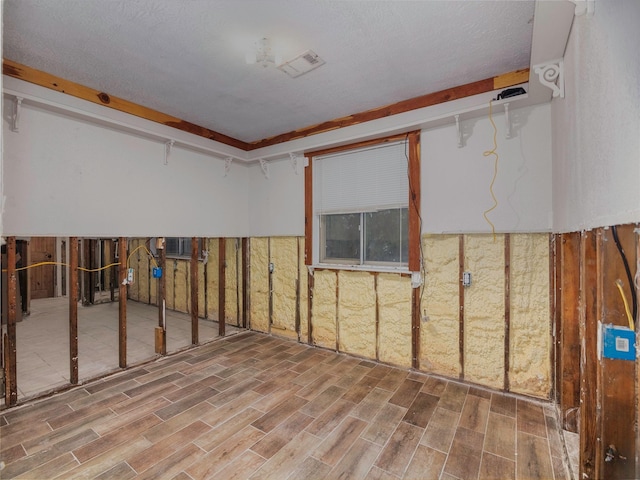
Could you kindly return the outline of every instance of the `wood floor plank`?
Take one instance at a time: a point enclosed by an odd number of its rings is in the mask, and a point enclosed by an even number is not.
[[[127,464],[131,466],[136,472],[143,472],[155,464],[159,458],[163,458],[172,454],[183,445],[195,440],[210,429],[208,425],[200,421],[196,421],[169,436],[164,438],[146,449],[133,455],[125,457]]]
[[[488,421],[487,430],[484,447],[485,451],[511,460],[515,460],[516,446],[516,430],[514,418],[490,412]]]
[[[449,452],[449,450],[455,434],[459,420],[460,414],[448,409],[437,407],[432,416],[429,423],[426,428],[420,443],[427,446],[445,453]]]
[[[231,462],[218,473],[217,478],[228,480],[246,480],[267,461],[262,457],[249,450]],[[190,475],[188,480],[191,480]]]
[[[254,408],[248,407],[233,417],[200,436],[194,443],[205,451],[209,452],[223,443],[226,439],[242,430],[253,422],[263,414]]]
[[[380,467],[373,466],[368,473],[365,478],[365,480],[397,480],[400,478],[379,468]],[[416,480],[424,480],[424,477],[421,476],[416,478]],[[438,477],[433,477],[436,478]]]
[[[526,402],[521,400],[517,400],[517,429],[519,432],[523,432],[545,438],[547,437],[545,418],[543,408],[530,402]]]
[[[405,414],[406,414],[407,409],[398,406],[393,404],[387,403],[378,413],[361,437],[373,443],[384,445],[395,430]]]
[[[420,391],[430,394],[435,396],[440,397],[445,390],[447,386],[448,382],[446,380],[434,377],[428,377]]]
[[[448,382],[445,390],[440,397],[439,406],[456,412],[462,412],[468,390],[468,386],[467,386],[452,382]]]
[[[393,394],[392,392],[376,387],[352,410],[351,415],[358,418],[369,421],[374,418],[380,410],[388,401]]]
[[[14,478],[23,479],[39,479],[52,478],[65,472],[73,468],[79,464],[73,455],[69,451],[51,460],[36,468],[30,470]],[[3,473],[2,478],[11,478]]]
[[[348,415],[355,406],[354,403],[340,399],[335,402],[309,425],[306,429],[306,431],[318,437],[324,438]]]
[[[369,394],[381,379],[367,375],[364,375],[361,379],[348,389],[345,393],[342,398],[345,400],[350,401],[357,404]]]
[[[406,422],[419,427],[425,428],[429,422],[433,413],[438,405],[439,398],[429,394],[418,392],[418,393],[414,400],[409,407],[403,419]]]
[[[253,426],[266,433],[268,433],[294,413],[308,403],[308,401],[298,396],[290,396],[252,423]]]
[[[10,464],[21,458],[26,457],[27,453],[21,443],[12,446],[4,449],[0,451],[0,460],[6,465]]]
[[[307,404],[301,408],[301,412],[313,417],[317,417],[321,414],[343,395],[346,389],[333,385],[326,389]]]
[[[491,406],[490,410],[495,413],[509,416],[514,417],[516,416],[516,398],[514,397],[494,392],[491,397]]]
[[[233,402],[229,402],[219,407],[215,407],[208,402],[208,410],[201,413],[200,419],[212,427],[215,427],[231,418],[246,408],[250,406],[257,410],[257,404],[263,397],[250,389],[237,397]]]
[[[401,476],[411,460],[421,438],[423,433],[423,429],[401,421],[399,425],[395,430],[385,446],[382,452],[376,461],[375,465],[397,476]]]
[[[485,452],[482,459],[479,478],[483,479],[498,478],[506,480],[515,480],[515,461],[511,460]]]
[[[249,425],[236,433],[226,438],[215,448],[209,452],[199,457],[197,461],[190,466],[186,468],[186,472],[194,479],[207,478],[215,478],[218,472],[235,459],[241,455],[257,442],[261,440],[266,434]]]
[[[376,387],[381,388],[390,391],[395,392],[399,386],[403,383],[409,373],[405,371],[397,371],[393,370],[395,371],[390,372],[384,377],[383,377]]]
[[[170,477],[175,475],[189,466],[200,456],[205,453],[191,442],[168,457],[162,459],[153,466],[141,474],[137,474],[136,478],[140,480],[155,480],[162,477]]]
[[[368,441],[360,437],[351,447],[340,461],[329,473],[328,478],[339,480],[353,480],[364,479],[371,468],[373,463],[379,454],[382,448],[381,446]]]
[[[553,478],[553,468],[549,451],[549,447],[547,439],[534,435],[519,431],[517,434],[517,452],[516,471],[518,479],[530,479]]]
[[[328,474],[332,467],[312,457],[308,457],[295,468],[287,478],[287,480],[296,480],[300,479],[309,480],[325,480],[329,478]]]
[[[482,433],[486,432],[486,426],[490,404],[490,400],[473,395],[468,394],[460,416],[459,426]]]
[[[154,380],[133,387],[122,392],[129,397],[133,397],[147,393],[154,392],[161,392],[169,384],[185,377],[186,376],[179,372],[171,372],[167,374],[159,376]]]
[[[94,478],[97,480],[127,480],[136,477],[136,472],[125,462],[121,462],[103,473]]]
[[[390,398],[389,403],[397,405],[401,407],[408,408],[422,388],[423,384],[414,380],[411,380],[407,378],[403,382],[398,388],[392,397]]]
[[[308,453],[317,442],[316,438],[305,431],[302,431],[257,470],[250,478],[256,480],[280,480],[287,477],[289,472],[293,469],[308,456]]]
[[[130,370],[114,376],[106,378],[89,385],[85,386],[85,390],[91,394],[119,385],[128,381],[145,375],[149,372],[143,368],[140,369]]]
[[[432,479],[439,479],[444,466],[447,456],[442,452],[419,444],[411,461],[404,474],[403,478],[407,480]]]
[[[329,387],[334,384],[337,378],[334,374],[323,373],[314,380],[306,385],[298,391],[298,395],[308,400],[311,400],[320,394],[324,391]],[[295,381],[299,379],[294,379],[294,382],[299,383]]]
[[[482,456],[482,448],[484,435],[474,431],[459,427],[457,430],[445,465],[444,472],[461,479],[473,479],[478,477]]]
[[[71,412],[65,413],[57,417],[50,418],[47,422],[52,429],[54,430],[75,422],[102,410],[110,408],[129,398],[125,394],[122,393],[110,396],[99,401],[78,409]]]
[[[364,429],[369,425],[364,421],[348,415],[334,430],[332,433],[328,435],[312,453],[314,457],[326,464],[333,466],[337,463],[356,440]]]
[[[174,403],[160,409],[155,412],[159,418],[165,421],[178,414],[198,404],[203,403],[219,393],[215,388],[206,387]]]
[[[251,446],[251,450],[257,453],[266,459],[270,458],[283,447],[302,430],[314,420],[313,418],[300,412],[295,412],[280,425]]]

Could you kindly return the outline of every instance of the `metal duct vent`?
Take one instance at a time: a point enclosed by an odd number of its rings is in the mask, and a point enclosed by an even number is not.
[[[312,51],[308,50],[293,59],[278,66],[278,68],[293,78],[298,77],[325,64],[325,61]]]

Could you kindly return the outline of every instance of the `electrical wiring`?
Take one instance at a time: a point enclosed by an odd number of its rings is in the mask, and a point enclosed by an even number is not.
[[[127,268],[129,268],[129,263],[131,258],[136,251],[142,248],[146,251],[151,260],[155,266],[155,267],[159,267],[152,253],[148,250],[144,244],[142,244],[135,248],[129,255],[127,259]]]
[[[623,284],[621,280],[617,279],[615,283],[619,291],[622,298],[628,320],[629,327],[631,330],[635,330],[634,325],[634,320],[631,313],[626,296],[623,289]]]
[[[624,265],[626,275],[630,286],[634,285],[634,278],[631,273],[630,267],[628,262],[627,257],[621,244],[618,235],[617,228],[614,224],[611,228],[613,238]],[[637,298],[635,289],[631,288],[632,300],[632,310],[631,319],[635,319],[637,316]],[[637,271],[636,274],[637,277]]]
[[[59,266],[70,267],[69,263],[46,261],[48,262],[41,262],[30,265],[24,267],[20,267],[15,269],[16,272],[25,270],[36,267],[48,265],[55,265]],[[111,264],[94,269],[90,269],[82,267],[77,267],[79,271],[82,271],[92,273],[101,271],[116,266],[120,265],[120,262],[112,263]],[[7,269],[2,269],[3,272],[7,272]]]
[[[489,189],[494,202],[493,206],[483,212],[483,216],[488,224],[491,226],[494,242],[496,239],[496,235],[495,226],[488,217],[488,213],[489,213],[498,207],[498,202],[493,189],[498,173],[498,166],[499,156],[496,151],[498,146],[497,143],[497,128],[492,116],[492,100],[489,101],[489,119],[494,130],[493,141],[494,146],[492,150],[484,151],[483,156],[487,157],[491,155],[495,155],[494,166],[494,173]]]

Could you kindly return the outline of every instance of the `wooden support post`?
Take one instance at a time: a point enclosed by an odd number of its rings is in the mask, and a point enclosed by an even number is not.
[[[69,331],[70,365],[70,383],[75,385],[79,382],[78,365],[78,312],[79,290],[79,276],[78,272],[79,250],[79,243],[77,237],[69,237]]]
[[[219,331],[219,336],[225,336],[226,318],[226,259],[225,238],[218,238],[219,262],[218,275],[219,283],[219,304],[218,309]]]
[[[159,244],[157,250],[159,253],[159,266],[162,271],[161,277],[157,281],[158,291],[157,297],[158,301],[158,327],[156,327],[155,338],[155,352],[162,355],[166,355],[167,351],[166,340],[166,274],[166,246],[163,238],[160,245]]]
[[[199,342],[198,305],[198,290],[199,286],[198,263],[199,251],[198,247],[199,243],[197,237],[192,237],[191,242],[190,278],[191,320],[191,326],[192,338],[191,343],[196,346]]]
[[[305,264],[309,266],[313,264],[312,242],[313,234],[313,178],[312,173],[313,157],[309,155],[307,157],[307,164],[304,170],[305,174],[304,180],[305,198]]]
[[[598,404],[599,393],[597,380],[598,360],[597,342],[598,330],[597,279],[599,272],[599,268],[597,256],[597,235],[592,231],[586,231],[581,233],[580,244],[580,301],[579,308],[581,351],[580,366],[580,470],[578,478],[583,479],[591,479],[602,478],[595,471],[601,471],[601,465],[597,467],[598,461],[603,459],[598,453],[602,451],[598,430],[601,414]]]
[[[114,264],[110,269],[110,274],[109,276],[110,280],[109,284],[110,292],[110,301],[113,302],[115,301],[115,289],[116,279],[117,273],[116,275],[117,270]],[[109,250],[110,256],[109,263],[112,264],[116,263],[115,260],[115,243],[112,238],[108,240]]]
[[[420,320],[421,316],[420,307],[421,287],[412,288],[412,307],[411,311],[412,321],[412,368],[416,369],[420,369]]]
[[[339,271],[335,271],[336,279],[336,286],[335,290],[336,306],[335,312],[336,338],[335,342],[336,348],[335,347],[336,352],[340,352],[340,311],[339,307],[340,303],[339,277]]]
[[[247,329],[248,323],[247,319],[249,312],[249,267],[249,243],[248,238],[243,238],[242,241],[242,312],[242,327]]]
[[[126,368],[127,364],[127,328],[126,311],[127,289],[126,281],[127,275],[127,239],[124,237],[120,237],[118,243],[120,264],[119,273],[119,364],[120,368]]]
[[[380,334],[379,330],[380,324],[380,308],[379,301],[378,284],[379,276],[378,272],[374,272],[374,287],[376,303],[375,322],[375,358],[378,362],[379,360]]]
[[[300,293],[301,295],[300,286],[300,267],[301,269],[300,258],[301,249],[300,246],[300,238],[296,237],[297,255],[297,262],[296,285],[296,293],[295,316],[295,329],[297,336],[298,343],[301,339],[301,328]]]
[[[415,272],[422,271],[421,267],[422,263],[420,243],[421,243],[421,218],[420,207],[421,197],[420,164],[420,132],[412,132],[408,134],[408,180],[409,188],[408,229],[408,256],[409,270]],[[419,328],[420,307],[418,304],[418,330]]]
[[[89,304],[95,304],[95,296],[96,276],[96,272],[91,271],[87,272],[88,284],[88,300]],[[87,268],[92,270],[96,268],[96,244],[97,240],[91,238],[88,242],[88,249],[89,256],[88,261]]]
[[[504,250],[505,272],[505,285],[504,289],[505,295],[505,320],[504,357],[504,390],[508,392],[510,388],[509,372],[510,368],[510,288],[511,284],[510,279],[510,234],[506,233],[504,236]]]
[[[273,316],[273,273],[272,269],[271,246],[271,237],[268,237],[267,242],[267,255],[268,263],[267,267],[268,271],[268,333],[271,334],[272,332]]]
[[[464,314],[465,298],[465,287],[462,281],[464,272],[465,264],[464,234],[459,234],[459,250],[458,254],[459,262],[459,277],[458,275],[459,283],[459,357],[460,369],[459,378],[464,380],[465,362],[464,350],[465,346],[464,338],[465,334]]]
[[[17,299],[16,250],[16,241],[15,237],[7,237],[7,303],[7,335],[5,363],[5,380],[6,384],[5,395],[5,405],[12,406],[17,404],[17,367],[16,362],[17,358],[16,341]]]
[[[307,329],[307,342],[309,345],[313,345],[313,303],[314,281],[314,277],[310,270],[307,274],[307,299],[308,297],[307,306],[308,304],[307,321],[308,324]]]

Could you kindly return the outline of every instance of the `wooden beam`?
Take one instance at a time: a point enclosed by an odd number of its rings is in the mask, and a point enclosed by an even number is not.
[[[219,298],[218,313],[219,329],[219,336],[225,336],[226,318],[226,251],[225,238],[218,238],[219,266],[218,270]]]
[[[249,306],[250,296],[249,288],[250,282],[250,252],[249,239],[245,237],[242,240],[242,268],[243,272],[242,279],[243,284],[242,287],[242,327],[245,328],[250,327],[250,322],[248,318],[250,310]]]
[[[505,332],[504,345],[504,374],[503,387],[506,392],[510,391],[510,381],[509,377],[510,363],[510,323],[511,318],[510,313],[510,289],[511,285],[510,270],[510,261],[511,257],[510,252],[510,234],[506,233],[504,236],[504,250],[505,272],[505,283],[504,287],[505,303],[505,311],[504,328]]]
[[[197,237],[192,237],[191,242],[190,276],[190,293],[191,315],[191,331],[192,337],[191,341],[192,345],[197,345],[199,342],[198,298],[199,280],[198,264],[199,250],[199,243]]]
[[[119,364],[120,368],[126,368],[127,364],[127,313],[126,309],[127,293],[127,287],[126,283],[127,273],[127,238],[123,237],[120,237],[118,243],[120,264],[119,269]]]
[[[422,262],[420,245],[421,239],[421,214],[420,210],[421,194],[420,159],[420,136],[419,132],[412,132],[407,135],[408,143],[408,175],[409,197],[408,220],[408,255],[409,271],[422,272]],[[418,306],[418,320],[420,311],[419,313],[420,306]]]
[[[578,478],[588,480],[602,477],[596,474],[596,470],[601,471],[601,465],[597,468],[597,464],[602,463],[601,450],[601,440],[599,436],[599,429],[601,412],[598,406],[598,398],[600,394],[597,381],[598,361],[597,341],[598,331],[597,278],[599,272],[597,254],[597,235],[592,231],[581,232],[580,245],[580,335],[582,355],[580,361],[580,436],[579,473]]]
[[[464,340],[465,330],[465,317],[464,313],[465,303],[465,287],[462,281],[465,268],[465,258],[464,235],[460,233],[459,238],[459,250],[458,254],[459,264],[459,273],[458,277],[459,281],[458,286],[459,284],[459,356],[460,370],[459,377],[462,381],[464,379],[465,363],[464,348],[465,344]]]
[[[63,93],[103,106],[177,129],[243,150],[248,150],[249,144],[242,141],[157,111],[111,95],[44,72],[3,58],[3,74]]]
[[[296,287],[296,293],[295,316],[295,329],[297,336],[298,343],[301,341],[301,305],[300,307],[301,299],[301,294],[300,285],[301,281],[300,274],[301,267],[300,258],[301,249],[300,242],[300,238],[296,236],[297,258]]]
[[[307,342],[310,346],[314,344],[313,339],[313,301],[314,281],[314,277],[311,271],[308,270],[307,275],[307,304],[308,308],[307,317],[308,326],[307,331]]]
[[[421,292],[422,286],[416,288],[412,288],[411,308],[412,332],[412,368],[416,369],[420,369],[420,337],[421,333],[420,326],[421,326],[420,321],[421,316],[420,309]]]
[[[307,165],[304,170],[305,176],[304,180],[305,198],[305,244],[304,248],[305,256],[305,264],[309,266],[313,264],[313,253],[312,249],[313,241],[313,198],[313,172],[312,168],[313,162],[313,158],[311,155],[307,155]]]
[[[74,385],[78,383],[78,327],[77,323],[78,319],[79,283],[78,265],[79,255],[79,242],[77,237],[69,237],[69,327],[70,371],[70,383]]]
[[[459,99],[527,82],[529,78],[529,69],[523,69],[482,80],[405,100],[373,109],[313,125],[254,142],[249,144],[249,150],[261,148],[287,142],[293,140],[303,138],[325,132],[355,125],[386,117]]]
[[[165,241],[163,238],[162,241],[161,248],[157,248],[159,255],[159,266],[162,271],[161,277],[159,278],[157,283],[158,289],[157,300],[158,298],[158,326],[156,332],[156,353],[163,355],[166,355],[167,351],[166,344],[166,274],[166,248]]]
[[[17,301],[16,249],[16,238],[12,236],[7,238],[7,243],[6,247],[7,255],[7,320],[7,331],[6,360],[7,360],[5,381],[7,384],[5,391],[5,403],[10,406],[16,405],[17,401],[17,344],[16,339]]]

